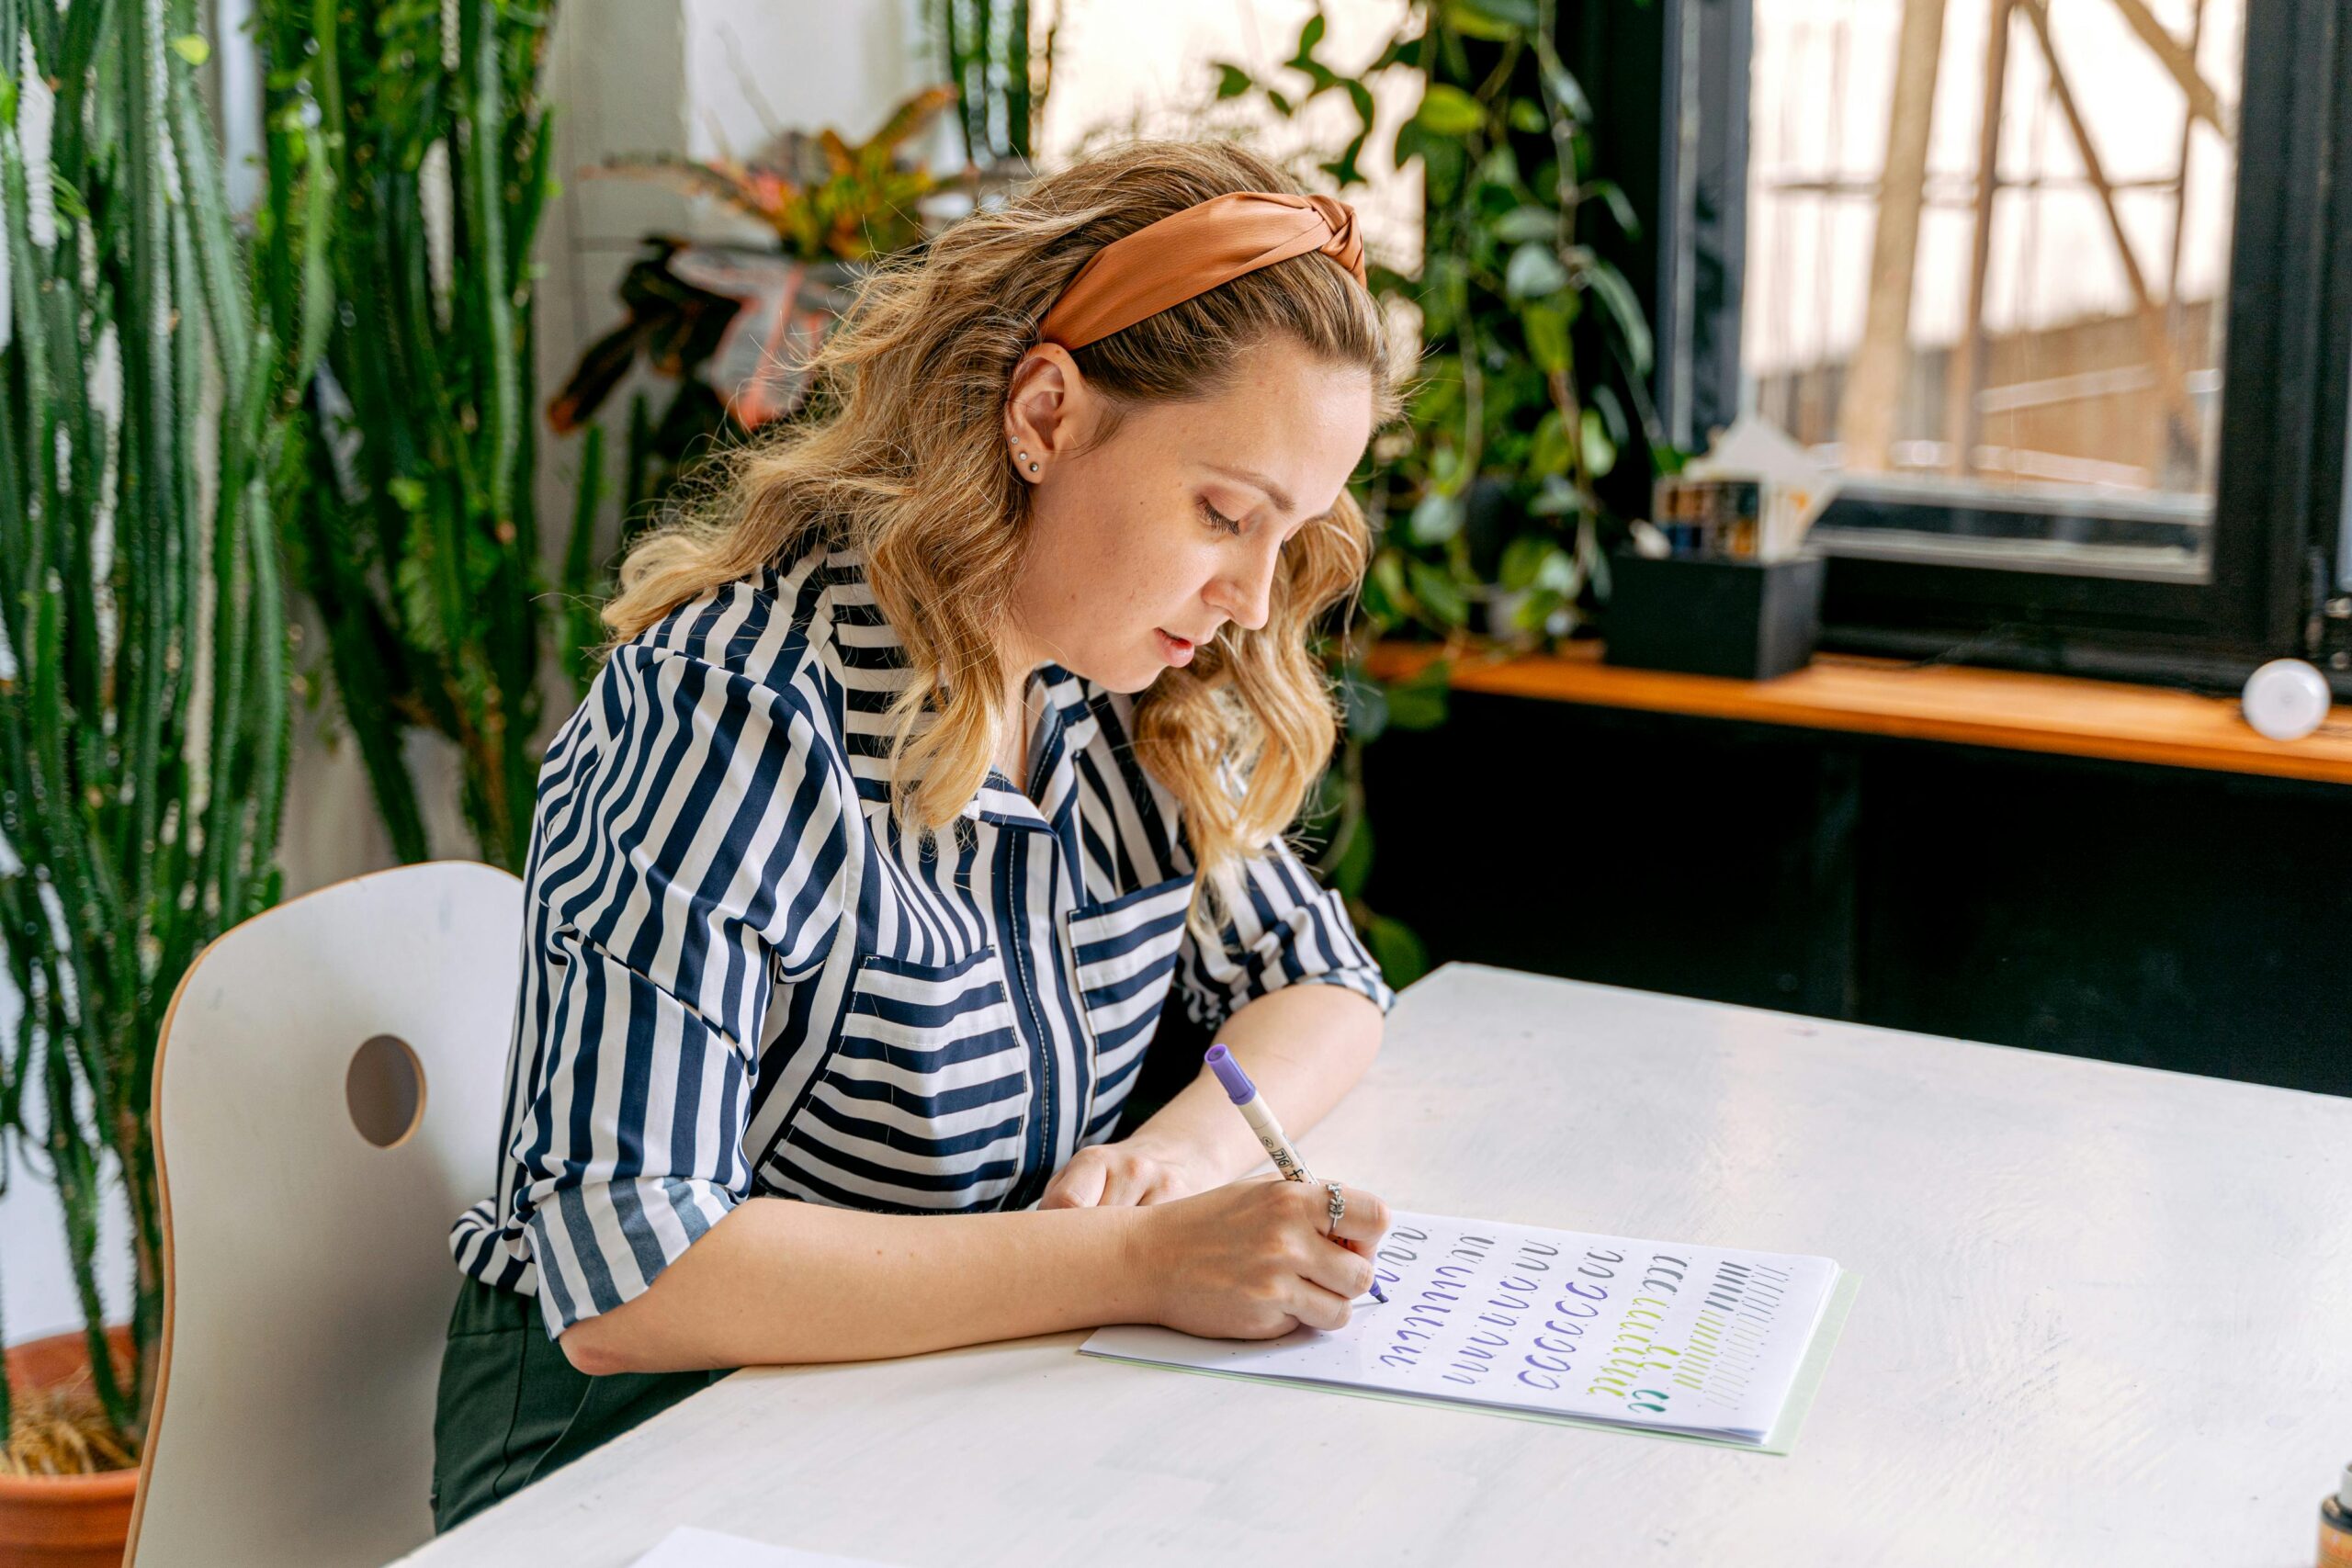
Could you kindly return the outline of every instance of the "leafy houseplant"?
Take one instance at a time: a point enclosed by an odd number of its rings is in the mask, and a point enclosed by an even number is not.
[[[552,133],[537,79],[553,9],[509,0],[262,0],[254,13],[272,118],[315,117],[323,129],[337,194],[326,256],[339,306],[306,412],[307,486],[293,557],[297,577],[322,611],[339,699],[398,855],[416,862],[430,851],[403,741],[413,730],[444,737],[459,757],[462,813],[485,861],[520,866],[538,761],[542,657],[550,636],[533,497],[531,244],[549,193]],[[271,221],[288,222],[297,193],[272,156]]]
[[[1426,194],[1424,263],[1418,280],[1379,268],[1374,290],[1419,314],[1424,352],[1406,440],[1393,446],[1367,499],[1374,516],[1398,515],[1375,560],[1365,607],[1377,632],[1413,627],[1447,637],[1473,627],[1473,605],[1497,587],[1515,596],[1506,615],[1479,628],[1499,638],[1567,635],[1606,592],[1603,534],[1620,525],[1596,489],[1627,454],[1672,466],[1647,400],[1652,336],[1632,285],[1592,244],[1589,231],[1596,209],[1630,231],[1635,220],[1623,190],[1591,170],[1590,106],[1552,40],[1553,7],[1530,0],[1450,0],[1416,6],[1398,32],[1358,76],[1340,75],[1317,56],[1326,29],[1319,13],[1306,23],[1288,69],[1306,77],[1306,91],[1287,93],[1232,65],[1218,66],[1220,98],[1256,95],[1286,118],[1326,92],[1344,96],[1359,123],[1345,150],[1318,166],[1342,191],[1364,180],[1357,165],[1374,127],[1370,82],[1394,70],[1420,70],[1426,80],[1419,108],[1395,131],[1394,162],[1421,161]]]
[[[1602,480],[1626,458],[1663,468],[1676,465],[1648,403],[1651,336],[1634,289],[1591,241],[1596,211],[1630,232],[1634,217],[1622,190],[1592,169],[1591,107],[1554,42],[1556,7],[1541,0],[1420,0],[1362,72],[1343,74],[1319,57],[1327,25],[1319,11],[1306,22],[1282,76],[1263,81],[1236,64],[1217,65],[1217,99],[1256,99],[1285,119],[1326,94],[1342,98],[1354,113],[1354,131],[1316,166],[1341,194],[1365,181],[1359,165],[1375,127],[1373,84],[1393,72],[1419,72],[1425,82],[1419,109],[1394,131],[1393,163],[1421,162],[1425,186],[1425,245],[1419,278],[1374,265],[1374,294],[1419,316],[1424,351],[1404,431],[1382,438],[1378,467],[1360,495],[1380,536],[1359,614],[1335,634],[1330,655],[1348,716],[1348,741],[1309,824],[1325,839],[1323,870],[1351,901],[1392,980],[1419,972],[1419,945],[1401,926],[1360,907],[1373,851],[1363,808],[1361,749],[1390,725],[1419,728],[1442,721],[1447,663],[1441,659],[1407,684],[1383,687],[1363,668],[1374,641],[1396,633],[1439,637],[1455,652],[1476,637],[1515,645],[1574,633],[1607,595],[1606,548],[1626,526],[1603,501]]]
[[[153,1388],[163,1282],[149,1095],[159,1025],[180,976],[207,940],[277,898],[276,852],[287,758],[287,630],[279,573],[280,528],[299,479],[294,402],[322,347],[330,307],[317,253],[332,183],[318,134],[298,119],[274,122],[268,144],[283,202],[250,242],[234,233],[223,204],[221,159],[194,79],[207,51],[187,0],[45,0],[0,7],[0,913],[20,1016],[0,1052],[0,1116],[59,1194],[97,1410],[68,1420],[0,1381],[1,1473],[136,1462]],[[98,1218],[110,1161],[128,1195],[132,1288],[127,1366],[110,1355],[98,1285]]]
[[[623,538],[656,511],[700,456],[797,411],[805,389],[800,367],[842,308],[862,263],[922,241],[921,208],[943,192],[976,203],[1030,170],[1035,130],[1050,85],[1057,21],[1033,51],[1029,0],[925,0],[924,23],[945,80],[902,101],[864,144],[850,144],[835,131],[776,133],[767,152],[749,160],[621,159],[596,172],[657,179],[718,202],[773,231],[775,248],[759,253],[656,236],[619,285],[627,320],[589,347],[547,412],[556,434],[585,431],[577,519],[586,528],[602,504],[601,434],[594,417],[638,363],[678,385],[658,417],[642,392],[630,398],[620,504]],[[905,151],[943,109],[953,108],[967,166],[950,187]],[[573,582],[590,571],[585,534],[575,530]],[[584,649],[599,628],[582,612],[579,635],[565,646]],[[585,677],[586,659],[575,659],[574,675]]]
[[[861,263],[921,241],[918,204],[939,186],[925,166],[907,161],[902,149],[956,98],[954,87],[923,88],[897,106],[873,138],[853,145],[834,130],[780,133],[766,155],[749,161],[650,157],[616,160],[599,173],[653,179],[718,202],[771,231],[774,249],[748,250],[650,236],[650,254],[628,268],[620,286],[625,321],[590,345],[547,412],[558,434],[583,429],[639,361],[680,385],[658,420],[640,396],[632,402],[622,513],[634,522],[667,495],[695,456],[797,411],[803,392],[801,366],[843,305]]]

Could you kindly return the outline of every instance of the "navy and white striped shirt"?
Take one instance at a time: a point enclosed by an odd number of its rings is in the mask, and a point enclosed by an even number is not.
[[[1220,944],[1197,942],[1184,922],[1195,869],[1173,799],[1142,770],[1128,743],[1131,700],[1047,665],[1026,794],[993,770],[956,826],[925,845],[890,810],[888,707],[911,674],[852,551],[831,551],[731,584],[682,607],[616,651],[545,757],[528,862],[523,979],[511,1048],[496,1193],[458,1218],[450,1241],[459,1267],[486,1283],[538,1295],[550,1336],[635,1297],[738,1201],[764,1194],[900,1213],[1026,1208],[1079,1147],[1109,1138],[1172,982],[1193,1019],[1209,1023],[1288,983],[1337,983],[1387,1007],[1394,1000],[1342,908],[1279,842],[1236,874]]]

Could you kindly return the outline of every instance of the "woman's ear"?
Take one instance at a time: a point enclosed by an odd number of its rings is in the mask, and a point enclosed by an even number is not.
[[[1089,398],[1083,377],[1067,350],[1056,344],[1043,343],[1026,351],[1012,371],[1004,414],[1004,431],[1009,455],[1020,477],[1032,482],[1043,479],[1056,458],[1068,457],[1074,448]]]

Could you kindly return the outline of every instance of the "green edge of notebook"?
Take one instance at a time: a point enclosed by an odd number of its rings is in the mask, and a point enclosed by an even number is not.
[[[1263,1374],[1176,1365],[1083,1350],[1097,1359],[1224,1379],[1277,1384],[1382,1401],[1479,1414],[1766,1454],[1788,1456],[1815,1398],[1860,1287],[1860,1276],[1841,1271],[1775,1427],[1761,1443],[1621,1424],[1555,1413],[1517,1409]]]

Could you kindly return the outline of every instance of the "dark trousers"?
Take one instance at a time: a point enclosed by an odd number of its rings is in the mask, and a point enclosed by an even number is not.
[[[592,1377],[578,1371],[547,1333],[537,1301],[466,1277],[454,1308],[437,1387],[432,1504],[436,1533],[447,1529],[728,1374],[722,1371]]]

